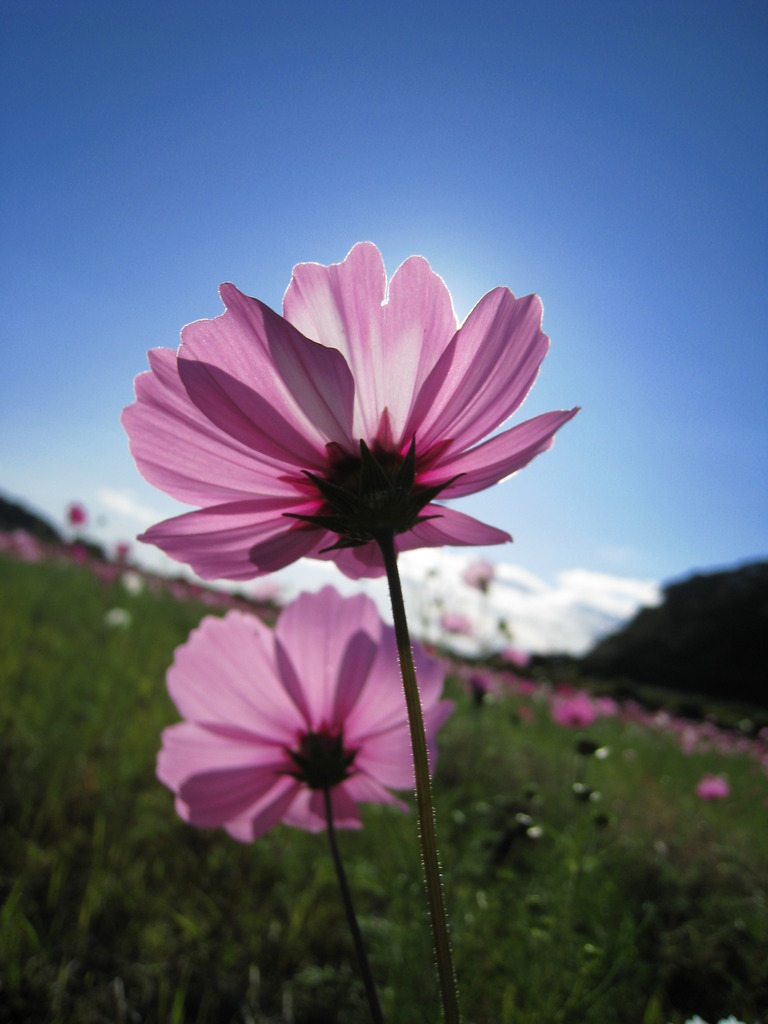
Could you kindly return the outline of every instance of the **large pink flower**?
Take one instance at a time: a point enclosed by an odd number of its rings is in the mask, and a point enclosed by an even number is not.
[[[335,825],[347,828],[359,827],[358,802],[401,803],[390,791],[414,785],[409,727],[393,629],[383,624],[372,601],[363,595],[345,599],[329,586],[316,594],[302,594],[282,611],[274,632],[253,615],[231,610],[224,618],[207,617],[178,650],[167,677],[169,692],[185,721],[164,730],[157,775],[176,795],[176,807],[182,819],[201,827],[223,826],[236,839],[249,842],[280,822],[315,832],[325,827],[323,788],[330,789]],[[443,677],[441,667],[416,646],[414,652],[431,761],[434,765],[436,732],[453,709],[451,702],[440,700]]]
[[[523,403],[549,346],[541,327],[542,305],[535,295],[518,299],[504,287],[486,293],[458,329],[448,289],[421,256],[406,259],[388,284],[382,258],[374,244],[356,244],[341,265],[297,265],[283,302],[284,317],[227,283],[219,290],[227,312],[212,320],[202,320],[183,328],[179,350],[158,349],[148,353],[151,370],[136,378],[136,400],[122,416],[137,466],[149,482],[199,509],[153,526],[141,538],[191,566],[204,578],[246,579],[284,567],[302,556],[333,558],[349,577],[381,575],[385,570],[375,537],[382,527],[395,531],[397,551],[425,546],[497,544],[510,540],[509,534],[432,501],[433,497],[456,498],[482,490],[520,469],[552,444],[555,432],[578,410],[548,412],[485,440]]]

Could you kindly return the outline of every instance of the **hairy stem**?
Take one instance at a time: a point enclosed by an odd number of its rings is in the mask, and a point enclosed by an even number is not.
[[[453,965],[436,839],[435,820],[425,730],[394,544],[394,534],[390,534],[377,538],[385,563],[393,612],[399,658],[408,712],[414,763],[416,800],[418,812],[419,833],[429,909],[445,1024],[459,1024],[460,1019],[456,981]]]

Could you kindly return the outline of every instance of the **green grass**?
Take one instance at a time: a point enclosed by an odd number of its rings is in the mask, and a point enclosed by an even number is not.
[[[178,718],[163,683],[174,649],[209,609],[197,601],[180,602],[162,592],[130,596],[119,583],[101,583],[87,567],[53,563],[21,564],[0,556],[0,1022],[238,1022],[312,1024],[366,1021],[367,1013],[325,839],[281,826],[250,847],[236,843],[222,832],[195,831],[176,818],[171,795],[154,777],[161,728]],[[684,755],[668,733],[604,718],[585,732],[611,752],[604,760],[576,754],[577,734],[552,723],[544,703],[510,697],[476,708],[455,679],[448,679],[458,709],[442,731],[435,787],[439,836],[462,1007],[467,1024],[678,1024],[696,1012],[711,1024],[732,1013],[744,1022],[768,1021],[768,807],[768,776],[749,756]],[[433,1024],[440,1019],[413,815],[371,806],[362,831],[339,837],[386,1019],[393,1024]],[[693,790],[704,771],[727,772],[733,793],[726,801],[702,803]],[[131,612],[127,628],[107,626],[104,614],[117,606]],[[572,791],[576,780],[590,785],[600,796],[581,801]],[[520,706],[534,710],[531,722],[519,715]]]

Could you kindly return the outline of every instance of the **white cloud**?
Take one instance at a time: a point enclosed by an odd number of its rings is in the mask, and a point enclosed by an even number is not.
[[[640,606],[658,604],[661,598],[661,591],[657,581],[641,580],[621,577],[579,569],[573,569],[561,573],[558,577],[559,584],[566,592],[603,610],[608,614],[623,618],[633,614]]]
[[[445,549],[421,549],[402,554],[399,565],[412,636],[450,644],[460,653],[470,655],[500,649],[511,644],[533,653],[585,653],[597,640],[620,627],[642,607],[659,603],[661,587],[654,581],[634,579],[576,568],[561,572],[553,585],[511,563],[496,563],[494,580],[486,595],[466,584],[462,577],[467,566],[478,558],[474,553]],[[279,599],[283,604],[301,591],[316,591],[329,583],[343,594],[366,592],[375,602],[384,619],[391,622],[390,598],[384,578],[355,581],[343,576],[332,562],[304,559],[277,573],[243,584],[216,583],[216,587],[256,595],[267,585],[279,587]],[[98,492],[98,500],[114,517],[106,531],[112,541],[125,538],[127,526],[144,528],[164,517],[157,510],[144,506],[128,492],[103,489]],[[131,558],[149,570],[168,575],[197,579],[188,567],[167,557],[153,545],[134,544]],[[440,617],[446,611],[464,614],[476,628],[473,637],[445,637],[440,628]],[[499,622],[506,623],[510,633],[506,637]]]
[[[107,489],[99,489],[97,493],[97,499],[104,507],[145,528],[162,517],[156,510],[143,505],[135,500],[129,492]]]
[[[439,627],[440,615],[447,610],[467,615],[476,627],[474,637],[453,637],[450,642],[456,650],[469,655],[513,644],[532,653],[556,653],[583,654],[600,638],[617,629],[644,607],[659,603],[662,589],[655,581],[631,579],[576,568],[559,573],[554,586],[510,563],[497,563],[495,579],[486,595],[464,584],[462,575],[473,556],[444,549],[422,549],[404,554],[399,561],[404,594],[412,633],[425,639],[447,641]],[[383,616],[391,622],[389,598],[385,580],[350,581],[330,564],[303,560],[273,577],[282,585],[286,600],[302,589],[316,590],[329,582],[345,593],[364,591],[375,600]],[[498,626],[501,619],[507,623],[512,639],[506,638]]]

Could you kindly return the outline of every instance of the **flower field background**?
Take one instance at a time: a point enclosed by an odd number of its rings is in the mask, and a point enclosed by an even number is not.
[[[175,816],[172,796],[154,775],[161,730],[179,719],[163,683],[175,649],[205,614],[218,614],[210,595],[181,591],[113,565],[52,557],[31,561],[0,555],[0,1022],[238,1022],[312,1024],[365,1021],[367,1011],[325,838],[280,826],[250,846],[237,843],[222,831],[195,831]],[[541,677],[522,682],[510,672],[476,672],[456,660],[450,664],[445,692],[458,706],[440,733],[435,795],[446,892],[463,1013],[468,1024],[669,1024],[681,1024],[696,1013],[711,1023],[732,1014],[748,1024],[768,1019],[768,784],[764,710],[730,716],[728,730],[711,724],[722,709],[702,706],[700,721],[681,722],[673,714],[567,692]],[[414,818],[389,806],[363,810],[364,829],[339,838],[387,1021],[408,1024],[438,1021],[437,993],[425,980],[432,954],[421,889]],[[696,792],[705,777],[721,783]],[[274,621],[275,609],[263,607],[266,622]]]

